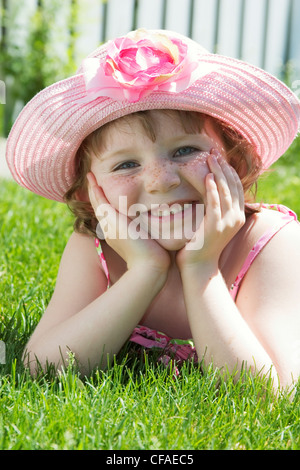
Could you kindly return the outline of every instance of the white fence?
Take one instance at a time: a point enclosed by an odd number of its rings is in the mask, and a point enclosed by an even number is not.
[[[141,27],[153,29],[162,28],[171,29],[191,37],[200,43],[210,51],[243,59],[281,77],[286,63],[291,63],[294,70],[293,79],[300,78],[300,0],[66,0],[62,4],[67,18],[68,7],[72,1],[79,5],[79,15],[77,53],[79,61],[102,42]],[[62,30],[67,27],[60,7],[60,12],[53,25],[54,34],[61,55],[64,42]],[[39,0],[20,0],[23,6],[18,22],[24,24],[31,16]],[[22,28],[16,28],[10,38],[11,42],[24,41],[21,32]],[[5,0],[10,8],[19,0]]]
[[[217,52],[242,59],[259,66],[274,74],[282,76],[284,64],[291,63],[294,69],[293,76],[295,80],[300,72],[300,0],[108,0],[104,3],[98,0],[78,0],[81,7],[81,21],[78,45],[79,55],[83,56],[89,52],[101,42],[126,33],[132,29],[143,27],[148,28],[163,28],[175,30],[191,37],[199,42],[211,52]]]

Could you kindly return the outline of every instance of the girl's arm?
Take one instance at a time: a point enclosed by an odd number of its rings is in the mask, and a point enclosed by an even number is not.
[[[34,374],[36,367],[36,358],[43,367],[48,363],[53,363],[57,367],[68,361],[68,353],[72,351],[79,363],[80,369],[87,374],[94,366],[99,364],[105,367],[107,359],[107,354],[116,354],[126,341],[153,299],[164,285],[166,274],[158,269],[141,265],[133,266],[122,276],[118,282],[107,290],[107,280],[100,266],[93,239],[84,235],[73,234],[68,242],[61,261],[55,291],[47,309],[27,345],[25,359]]]
[[[66,248],[61,263],[54,295],[42,319],[27,346],[27,356],[33,371],[36,364],[35,356],[44,368],[47,362],[59,366],[67,360],[70,351],[74,354],[82,371],[87,373],[97,365],[105,367],[108,355],[117,354],[143,316],[152,301],[166,282],[170,261],[169,254],[153,240],[149,239],[132,240],[129,234],[123,239],[129,226],[128,216],[120,214],[110,205],[92,173],[89,176],[89,196],[96,215],[98,216],[106,235],[105,240],[125,261],[128,269],[112,287],[106,290],[107,280],[99,265],[93,240],[89,237],[77,234],[73,234]]]
[[[243,222],[241,215],[243,208],[242,189],[234,174],[223,160],[216,161],[210,156],[210,168],[214,175],[207,178],[207,209],[205,219],[204,246],[199,250],[182,250],[178,255],[178,263],[182,278],[186,306],[191,329],[198,355],[206,363],[212,362],[217,367],[225,367],[229,373],[239,370],[244,362],[245,367],[264,375],[270,372],[273,378],[279,378],[281,386],[289,385],[299,377],[300,367],[299,343],[300,337],[300,326],[299,289],[295,284],[300,274],[300,231],[298,225],[292,223],[278,234],[268,244],[251,267],[241,287],[236,305],[232,299],[218,266],[219,255]],[[284,251],[285,245],[289,245],[290,258]]]
[[[241,286],[237,300],[237,306],[242,313],[245,320],[270,356],[280,380],[281,386],[288,386],[296,382],[300,376],[300,291],[299,287],[300,271],[300,225],[296,222],[291,222],[273,237],[263,249],[249,270]]]
[[[296,382],[300,376],[300,292],[299,288],[300,270],[300,228],[296,223],[292,222],[283,229],[266,245],[249,270],[243,281],[235,304],[218,268],[196,269],[188,269],[182,272],[184,293],[191,329],[199,357],[204,357],[204,363],[213,362],[214,366],[228,368],[228,372],[239,371],[243,363],[254,372],[263,374],[272,373],[275,388],[290,386]]]
[[[242,364],[247,369],[265,374],[271,371],[273,378],[276,374],[276,370],[272,370],[273,362],[265,349],[247,323],[231,297],[224,280],[218,268],[204,269],[192,269],[186,270],[181,274],[184,288],[184,294],[190,326],[199,359],[203,358],[204,364],[213,363],[214,367],[223,368],[230,374],[241,371]]]

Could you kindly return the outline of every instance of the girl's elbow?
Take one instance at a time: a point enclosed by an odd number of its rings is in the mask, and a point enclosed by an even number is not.
[[[29,341],[23,353],[22,360],[24,367],[28,369],[32,377],[36,378],[41,374],[53,373],[56,374],[61,365],[61,360],[54,354],[46,354],[45,348],[37,343]]]

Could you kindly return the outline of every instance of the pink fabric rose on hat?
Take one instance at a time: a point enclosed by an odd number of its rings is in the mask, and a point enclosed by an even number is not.
[[[97,58],[89,58],[84,61],[83,68],[87,92],[94,99],[99,96],[106,96],[116,100],[126,100],[130,102],[136,102],[153,92],[160,91],[178,93],[188,88],[199,76],[196,72],[198,65],[197,56],[191,51],[186,43],[177,38],[170,38],[163,34],[139,30],[126,36],[116,39],[109,44],[105,61]]]

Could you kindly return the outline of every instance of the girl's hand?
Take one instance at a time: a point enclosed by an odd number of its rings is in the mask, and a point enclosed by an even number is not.
[[[94,175],[91,171],[87,176],[88,182],[88,188],[90,201],[100,225],[104,238],[108,245],[122,257],[127,264],[128,269],[141,264],[145,269],[149,268],[162,272],[167,272],[170,264],[170,258],[168,253],[154,240],[150,239],[150,236],[141,229],[139,238],[133,238],[130,233],[130,222],[133,222],[127,216],[119,212],[111,206],[104,194],[103,190],[98,185]]]
[[[223,250],[229,242],[245,223],[244,200],[244,194],[242,185],[239,177],[235,171],[226,161],[217,150],[212,150],[208,158],[208,163],[210,171],[206,178],[206,212],[201,225],[189,243],[182,249],[178,252],[176,260],[178,266],[181,271],[185,268],[189,266],[193,267],[205,264],[217,269],[219,258]]]

